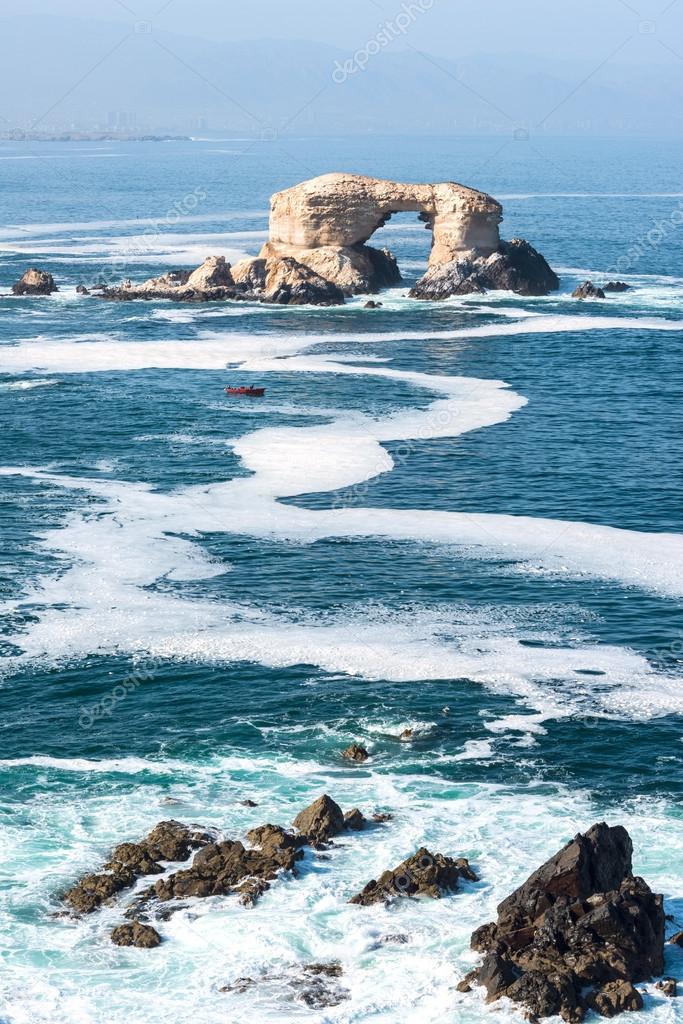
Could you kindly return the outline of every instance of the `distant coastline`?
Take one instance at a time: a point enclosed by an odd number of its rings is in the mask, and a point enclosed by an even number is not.
[[[84,131],[68,130],[55,132],[27,131],[19,129],[0,132],[0,141],[23,142],[97,142],[108,141],[141,142],[192,141],[189,136],[164,134],[127,133],[106,131]]]

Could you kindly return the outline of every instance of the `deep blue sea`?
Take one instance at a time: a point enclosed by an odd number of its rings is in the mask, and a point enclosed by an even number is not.
[[[670,931],[683,928],[683,478],[683,146],[680,142],[373,137],[364,139],[0,145],[0,605],[0,1020],[3,1024],[273,1021],[485,1023],[494,1011],[454,986],[474,962],[468,935],[495,914],[495,905],[572,835],[599,820],[626,824],[634,840],[634,869],[665,895]],[[406,297],[428,259],[429,235],[414,216],[396,216],[373,239],[396,253],[406,284],[381,295],[382,309],[366,311],[362,295],[339,308],[282,308],[243,304],[106,303],[77,293],[75,286],[194,267],[210,254],[255,255],[266,238],[270,193],[332,169],[409,181],[456,180],[490,192],[504,204],[503,236],[528,238],[561,274],[561,293],[533,300],[499,293],[425,304]],[[298,879],[280,879],[252,911],[229,899],[201,900],[157,924],[165,942],[156,950],[119,949],[108,940],[127,900],[80,920],[54,916],[67,885],[104,862],[114,843],[139,837],[165,817],[219,827],[233,839],[266,820],[288,825],[301,808],[325,791],[345,807],[394,814],[393,821],[340,841],[323,859],[309,851]],[[441,901],[359,909],[346,903],[354,891],[422,846],[471,860],[482,880]],[[302,1005],[283,976],[311,960],[341,960],[348,999],[323,1011]],[[52,271],[61,290],[49,298],[11,298],[9,288],[29,265]],[[578,303],[570,293],[585,278],[625,280],[633,288],[602,302]],[[646,985],[644,1021],[683,1022],[683,1006]],[[222,390],[228,382],[263,384],[263,401],[229,400]],[[353,740],[366,745],[372,758],[360,767],[341,761],[340,751]],[[247,996],[219,991],[237,978],[271,976]],[[683,981],[683,950],[668,945],[666,971]],[[407,943],[381,942],[399,932]]]

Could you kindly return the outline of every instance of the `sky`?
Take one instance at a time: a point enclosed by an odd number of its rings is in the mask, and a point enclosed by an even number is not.
[[[404,4],[416,13],[404,40],[396,39],[397,47],[405,40],[441,56],[469,56],[481,53],[528,54],[566,58],[604,58],[626,38],[633,37],[634,44],[624,56],[647,63],[676,58],[657,44],[662,40],[683,53],[683,0],[577,0],[555,3],[539,0],[409,0]],[[403,10],[404,0],[252,0],[246,3],[222,0],[99,0],[95,6],[90,0],[22,0],[20,11],[25,14],[63,14],[92,19],[94,9],[98,18],[129,23],[134,19],[147,20],[157,28],[181,35],[193,35],[226,41],[265,38],[306,40],[352,49],[363,46],[387,22],[393,21]]]
[[[23,0],[19,5],[0,0],[0,128],[98,128],[114,123],[145,130],[242,132],[247,131],[367,133],[385,131],[450,131],[499,134],[530,126],[554,133],[660,134],[683,130],[683,0],[578,0],[556,3],[540,0],[251,0],[97,0]]]

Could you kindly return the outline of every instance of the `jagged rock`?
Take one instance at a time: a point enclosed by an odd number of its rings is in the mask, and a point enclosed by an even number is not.
[[[91,293],[88,288],[84,284],[79,284],[76,288],[77,294],[87,295]]]
[[[131,871],[120,871],[115,873],[93,873],[85,876],[64,894],[64,900],[75,910],[79,913],[90,913],[108,901],[119,892],[133,885],[136,876]]]
[[[209,842],[211,837],[208,833],[202,830],[191,829],[187,826],[174,820],[159,822],[141,843],[153,860],[176,861],[182,861],[188,859],[192,851]]]
[[[478,970],[472,970],[456,984],[456,991],[463,993],[468,993],[472,991],[472,987],[478,974]]]
[[[129,923],[114,928],[111,934],[111,939],[113,943],[119,946],[133,946],[141,948],[154,948],[161,944],[161,937],[157,931],[152,927],[138,922]]]
[[[590,281],[585,281],[574,290],[572,297],[580,300],[591,299],[605,299],[605,293],[602,288],[596,286]]]
[[[500,242],[495,252],[487,256],[469,253],[441,266],[431,267],[410,292],[411,298],[441,300],[452,296],[483,293],[489,290],[504,290],[523,295],[545,295],[559,288],[559,279],[542,255],[527,242],[520,239]]]
[[[365,761],[369,758],[369,754],[366,748],[356,743],[353,743],[343,751],[341,756],[345,759],[358,763],[361,763]]]
[[[399,735],[398,739],[402,742],[410,742],[414,737],[414,730],[411,728],[405,728]]]
[[[126,280],[118,287],[101,287],[99,297],[112,301],[149,300],[162,299],[181,302],[194,302],[223,301],[229,299],[246,301],[257,297],[250,292],[245,285],[236,283],[232,276],[230,266],[222,256],[210,256],[197,268],[192,272],[184,271],[169,271],[160,276],[151,278],[137,286]]]
[[[17,296],[25,296],[23,295],[36,296],[49,295],[58,290],[53,277],[49,272],[42,271],[36,268],[29,268],[22,276],[19,280],[12,285],[12,293]]]
[[[610,292],[621,293],[630,290],[631,286],[625,282],[619,281],[610,281],[603,286],[604,292]]]
[[[244,286],[250,291],[257,292],[261,291],[265,288],[266,276],[266,261],[263,257],[254,259],[244,259],[231,267],[231,273],[236,284]]]
[[[637,1011],[643,1008],[643,998],[630,981],[611,981],[599,989],[587,994],[586,1001],[589,1007],[602,1016],[610,1018],[624,1011]]]
[[[250,808],[254,808],[258,806],[256,802],[251,799],[247,798],[247,799],[240,801],[241,805]]]
[[[164,868],[151,857],[145,845],[134,843],[124,843],[118,845],[113,851],[109,862],[104,865],[107,870],[116,871],[127,870],[138,876],[163,873]]]
[[[160,873],[164,870],[158,861],[185,861],[193,850],[208,842],[210,837],[203,831],[189,828],[175,820],[161,822],[139,843],[124,843],[117,846],[112,853],[110,861],[104,865],[105,872],[88,874],[64,894],[64,900],[80,913],[91,913],[119,892],[133,885],[137,878],[146,875]]]
[[[679,931],[671,936],[668,941],[682,948],[683,948],[683,931]]]
[[[366,821],[362,813],[357,807],[344,814],[344,820],[347,828],[354,831],[360,831],[364,829]]]
[[[209,256],[203,264],[192,272],[186,279],[186,287],[203,291],[216,288],[233,287],[235,283],[231,273],[231,268],[223,256]]]
[[[655,988],[663,992],[664,995],[670,998],[673,998],[677,996],[677,982],[675,978],[667,977],[656,983]]]
[[[266,259],[269,264],[276,264],[283,259],[293,259],[324,279],[334,284],[347,296],[376,292],[385,287],[390,287],[401,282],[401,276],[395,257],[386,249],[379,250],[365,245],[343,247],[325,246],[309,249],[267,242],[260,251],[259,259]]]
[[[382,307],[383,303],[378,301],[370,300],[364,304],[364,309],[377,309]]]
[[[566,845],[498,906],[498,921],[481,926],[472,934],[471,947],[486,954],[476,980],[485,985],[491,1000],[504,995],[526,1007],[535,1018],[559,1014],[567,1021],[578,1021],[583,1017],[582,989],[589,985],[597,986],[595,1007],[628,1009],[637,998],[610,983],[632,984],[663,972],[664,917],[661,896],[653,894],[643,879],[632,876],[632,844],[626,829],[599,823]]]
[[[437,899],[446,893],[457,890],[460,878],[477,879],[465,858],[456,860],[438,853],[433,855],[427,848],[422,848],[394,869],[385,871],[378,879],[369,881],[361,892],[351,898],[349,903],[367,906],[380,902],[387,902],[396,897],[426,895]]]
[[[344,294],[338,286],[322,277],[307,266],[290,257],[277,258],[266,261],[266,275],[263,299],[274,304],[293,305],[313,304],[326,306],[344,304]]]
[[[343,832],[346,827],[343,811],[335,801],[325,794],[319,798],[297,815],[293,824],[308,841],[316,844],[323,843]]]
[[[371,819],[374,823],[385,823],[393,820],[393,814],[386,812],[377,812],[372,814]]]
[[[195,856],[189,869],[181,870],[157,882],[153,888],[154,895],[162,901],[188,897],[205,897],[239,892],[250,904],[269,886],[242,886],[246,881],[256,879],[266,883],[275,879],[280,870],[294,871],[296,861],[304,856],[294,838],[275,826],[264,826],[263,849],[246,849],[240,841],[226,840],[205,845]]]

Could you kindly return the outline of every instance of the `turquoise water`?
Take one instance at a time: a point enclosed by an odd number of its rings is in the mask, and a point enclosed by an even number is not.
[[[0,1020],[11,1022],[161,1020],[485,1021],[492,1011],[452,987],[471,963],[469,934],[538,862],[595,819],[626,823],[635,839],[635,868],[667,898],[672,930],[683,927],[681,698],[683,559],[680,453],[683,430],[683,235],[676,219],[681,145],[544,140],[533,144],[480,140],[367,139],[261,144],[222,143],[10,145],[0,147],[0,288],[4,293],[29,264],[52,271],[61,291],[47,299],[0,298],[0,487],[2,491],[0,833]],[[108,304],[76,296],[75,285],[109,276],[139,279],[222,252],[232,259],[259,251],[271,192],[332,168],[410,180],[457,179],[489,191],[505,203],[504,235],[528,237],[562,275],[561,293],[539,300],[491,294],[429,305],[405,297],[428,259],[428,234],[412,217],[395,217],[375,238],[397,253],[407,285],[384,294],[382,310],[365,311],[362,296],[339,309],[283,309],[244,305]],[[165,816],[212,824],[233,837],[266,820],[285,823],[324,790],[345,806],[393,812],[393,822],[341,842],[326,862],[308,853],[299,880],[281,880],[251,912],[228,900],[202,901],[157,924],[166,942],[153,952],[117,949],[107,938],[125,903],[78,922],[52,916],[69,881],[102,863],[113,843],[138,836]],[[359,910],[345,903],[367,880],[423,845],[473,860],[482,881],[439,903]],[[321,1013],[296,1003],[286,981],[269,981],[247,997],[219,992],[237,978],[313,960],[341,959],[350,999]],[[628,280],[633,290],[602,303],[579,304],[569,297],[579,280],[607,276]],[[263,402],[229,401],[222,387],[237,379],[266,385]],[[680,1021],[683,1012],[648,986],[646,1019]],[[372,752],[363,767],[341,763],[338,751],[355,739]],[[683,980],[683,953],[667,947],[667,972]],[[404,946],[383,945],[381,935],[400,932],[411,938]],[[410,726],[414,742],[396,740]]]

